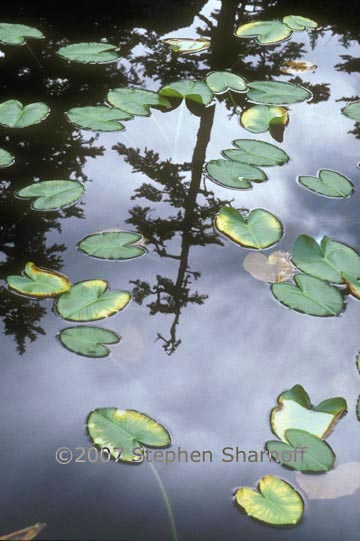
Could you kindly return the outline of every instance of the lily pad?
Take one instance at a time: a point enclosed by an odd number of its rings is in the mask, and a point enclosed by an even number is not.
[[[121,131],[125,129],[125,126],[119,121],[132,119],[133,115],[127,112],[114,108],[110,108],[106,106],[87,106],[83,107],[77,107],[71,109],[65,113],[69,121],[82,129],[97,131],[108,132]]]
[[[218,231],[237,244],[245,248],[262,249],[267,248],[279,242],[283,234],[283,227],[279,219],[269,212],[263,209],[255,209],[251,211],[243,210],[239,211],[230,207],[223,206],[215,219],[215,225]]]
[[[318,194],[329,197],[340,198],[344,198],[353,194],[355,190],[353,183],[345,176],[337,172],[326,169],[319,170],[319,177],[307,176],[299,176],[299,183],[308,189]]]
[[[325,317],[328,316],[337,316],[343,311],[344,303],[342,295],[336,288],[317,278],[302,274],[297,274],[294,278],[296,285],[281,283],[272,285],[272,292],[274,296],[279,302],[295,311],[309,315]]]
[[[352,295],[357,298],[360,299],[360,280],[357,279],[345,273],[341,273],[341,276],[343,281],[348,287]]]
[[[253,277],[258,280],[269,283],[283,282],[293,277],[297,270],[291,261],[291,254],[281,251],[277,251],[270,254],[268,257],[262,253],[254,252],[249,253],[245,258],[243,264],[245,270]]]
[[[360,487],[360,462],[352,462],[339,465],[333,470],[329,472],[324,476],[311,476],[300,473],[296,473],[296,482],[306,494],[309,499],[314,500],[326,500],[335,499],[355,493]]]
[[[339,284],[342,283],[341,273],[346,273],[356,278],[360,278],[360,255],[352,248],[344,244],[332,240],[325,236],[318,245],[315,239],[307,235],[300,235],[296,240],[292,252],[292,258],[295,265],[301,270],[306,273],[326,281]]]
[[[73,203],[79,199],[84,194],[84,187],[80,182],[68,180],[51,180],[32,184],[18,191],[16,195],[21,198],[26,199],[35,199],[31,206],[34,210],[56,210]]]
[[[283,73],[290,75],[296,75],[301,74],[307,72],[315,72],[318,66],[309,61],[303,60],[299,61],[288,61],[281,65],[280,70]]]
[[[120,337],[115,332],[98,327],[84,326],[77,327],[73,327],[61,330],[58,338],[65,348],[79,355],[89,357],[98,358],[107,357],[110,353],[110,349],[105,345],[119,343]]]
[[[265,132],[273,127],[285,127],[288,122],[288,111],[283,107],[275,106],[257,105],[249,108],[242,113],[240,119],[242,126],[249,131],[253,133],[261,133]]]
[[[214,94],[222,94],[228,91],[231,91],[240,93],[247,92],[247,84],[246,80],[242,77],[233,73],[226,71],[215,71],[209,73],[206,77],[206,84]]]
[[[60,48],[57,53],[62,57],[68,60],[80,63],[95,64],[102,64],[116,61],[119,57],[115,51],[118,47],[109,43],[85,42],[83,43],[77,43],[65,46]]]
[[[286,431],[285,436],[288,443],[280,442],[275,440],[266,442],[266,449],[277,462],[293,470],[305,472],[326,472],[333,468],[335,461],[335,454],[329,445],[321,439],[303,430],[290,429]]]
[[[282,20],[284,24],[285,24],[293,30],[296,31],[303,31],[308,28],[317,28],[319,24],[315,21],[311,19],[301,16],[293,15],[289,15],[291,16],[285,16]]]
[[[122,462],[138,464],[144,460],[143,454],[144,446],[149,447],[161,448],[168,447],[171,443],[171,438],[169,432],[157,421],[143,413],[133,410],[121,410],[111,407],[93,410],[89,415],[87,421],[87,429],[90,437],[94,444],[101,448],[108,448],[112,457],[118,462]]]
[[[91,321],[103,319],[112,315],[122,310],[129,304],[131,297],[128,292],[120,290],[110,290],[106,281],[97,279],[80,282],[72,286],[68,292],[60,296],[56,302],[56,308],[57,312],[62,318],[72,321]]]
[[[216,183],[222,186],[234,189],[247,189],[252,187],[251,182],[262,182],[268,179],[267,178],[266,174],[260,169],[254,166],[233,161],[219,159],[217,160],[212,160],[206,163],[205,167],[205,171],[209,178]]]
[[[235,501],[249,516],[267,524],[276,525],[295,525],[301,520],[304,510],[304,501],[298,492],[288,483],[272,475],[267,475],[260,479],[257,490],[247,487],[238,488],[235,494]]]
[[[13,164],[15,160],[14,156],[4,149],[0,148],[0,168],[4,168],[12,165]]]
[[[39,102],[30,104],[25,106],[18,100],[9,100],[0,104],[0,125],[13,128],[24,128],[42,122],[49,115],[50,111],[49,107],[45,103]]]
[[[354,102],[349,104],[342,109],[342,113],[348,117],[356,121],[360,121],[360,101],[356,101]]]
[[[135,88],[119,88],[112,90],[108,93],[107,98],[108,102],[115,107],[132,115],[145,116],[151,116],[150,106],[170,107],[170,103],[167,99],[152,91]]]
[[[285,164],[289,161],[289,157],[285,151],[278,147],[269,143],[252,139],[238,139],[233,141],[233,145],[237,147],[236,149],[227,149],[222,152],[228,159],[251,165],[262,166],[272,166]]]
[[[255,103],[269,105],[286,105],[305,101],[309,101],[312,97],[312,93],[308,90],[300,86],[295,85],[291,83],[274,81],[255,81],[255,82],[248,83],[249,92],[248,90],[247,98],[251,101]]]
[[[80,250],[89,255],[100,259],[115,260],[127,260],[139,257],[148,252],[143,245],[139,244],[145,241],[142,235],[137,233],[118,230],[114,230],[112,231],[106,231],[87,236],[78,245]]]
[[[252,38],[256,37],[258,43],[266,45],[283,41],[288,39],[292,35],[292,31],[289,26],[278,20],[274,20],[270,21],[258,21],[244,24],[237,28],[235,34],[237,37]]]
[[[205,50],[209,48],[211,44],[210,40],[203,38],[194,39],[188,38],[167,38],[160,41],[167,45],[169,45],[172,51],[178,54],[191,54],[199,52]]]
[[[19,24],[0,23],[0,42],[9,45],[24,45],[26,42],[26,38],[43,39],[44,37],[43,33],[37,29],[31,26]]]
[[[7,277],[6,280],[9,287],[22,295],[39,298],[54,297],[70,290],[71,283],[67,277],[62,274],[35,266],[33,262],[28,262],[25,267],[24,275],[12,275]]]
[[[172,83],[161,88],[159,92],[160,96],[166,97],[186,99],[204,105],[208,105],[212,102],[213,98],[213,94],[212,92],[205,82],[201,81],[185,80]]]

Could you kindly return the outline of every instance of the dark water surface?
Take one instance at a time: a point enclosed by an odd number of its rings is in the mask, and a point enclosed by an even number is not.
[[[360,347],[359,326],[360,303],[350,297],[341,318],[315,318],[289,311],[274,300],[267,285],[255,280],[241,267],[247,251],[219,238],[211,223],[221,204],[232,199],[233,207],[266,208],[281,219],[286,233],[276,249],[290,251],[296,236],[304,232],[318,239],[325,235],[360,249],[359,189],[350,199],[332,200],[312,194],[296,184],[297,175],[315,175],[320,168],[335,169],[350,177],[359,188],[359,128],[339,112],[346,100],[359,94],[358,32],[355,1],[342,14],[340,4],[324,2],[315,7],[279,2],[210,2],[130,3],[126,13],[110,4],[105,14],[84,12],[74,6],[8,5],[2,20],[35,25],[46,33],[46,41],[29,40],[30,47],[0,47],[6,56],[0,60],[1,100],[46,101],[53,111],[45,123],[19,131],[1,130],[1,146],[16,154],[16,165],[1,172],[1,277],[19,273],[27,261],[65,273],[74,282],[94,278],[107,279],[113,288],[133,290],[135,301],[124,311],[103,324],[124,337],[108,359],[89,359],[71,354],[55,338],[67,324],[52,312],[53,301],[29,301],[8,292],[2,282],[0,313],[3,318],[1,374],[1,534],[41,521],[49,523],[40,539],[171,541],[169,521],[159,487],[149,465],[85,463],[57,464],[53,455],[58,447],[90,447],[84,424],[90,410],[108,406],[137,409],[154,417],[170,429],[174,448],[214,451],[213,464],[156,464],[172,507],[181,541],[242,539],[281,540],[354,540],[359,538],[359,493],[336,500],[307,501],[303,522],[291,530],[261,526],[240,512],[233,503],[233,490],[240,485],[255,486],[259,477],[272,472],[296,486],[295,473],[275,464],[221,463],[221,449],[229,446],[259,451],[272,436],[268,418],[278,395],[298,382],[306,388],[315,403],[332,396],[345,396],[350,410],[329,438],[339,464],[359,461],[360,426],[354,414],[360,383],[354,360]],[[133,84],[157,90],[164,84],[184,78],[202,79],[210,69],[230,69],[251,81],[267,78],[290,80],[278,70],[283,61],[305,59],[318,65],[318,70],[297,80],[315,93],[312,102],[292,105],[282,147],[292,158],[288,166],[266,168],[270,180],[246,192],[225,190],[200,176],[204,160],[214,159],[237,138],[253,137],[240,126],[232,101],[224,95],[206,110],[190,112],[184,104],[168,113],[154,110],[151,118],[136,117],[122,133],[98,134],[76,130],[63,115],[70,107],[101,104],[109,89]],[[111,228],[138,230],[148,239],[149,256],[126,262],[109,262],[88,258],[75,247],[85,235]],[[233,38],[233,27],[257,13],[262,20],[285,16],[293,11],[318,19],[321,29],[312,33],[295,33],[290,41],[271,47],[260,47],[253,41]],[[14,192],[33,181],[59,178],[84,180],[86,192],[80,203],[57,213],[31,212],[29,202],[15,199]],[[96,66],[69,64],[53,54],[63,43],[103,39],[121,46],[119,63]],[[212,50],[189,57],[174,57],[158,39],[170,36],[185,37],[211,36]],[[278,144],[266,132],[257,138]]]

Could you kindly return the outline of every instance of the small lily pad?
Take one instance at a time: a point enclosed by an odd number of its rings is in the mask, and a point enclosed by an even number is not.
[[[206,163],[205,167],[205,171],[209,178],[216,183],[222,186],[234,189],[248,189],[252,187],[251,182],[262,182],[268,179],[267,178],[266,174],[260,169],[254,166],[233,161],[219,159],[217,160],[212,160]]]
[[[12,275],[7,277],[6,280],[9,287],[22,295],[39,298],[54,297],[70,290],[71,283],[65,275],[35,266],[33,262],[28,262],[25,267],[24,275]]]
[[[76,126],[87,130],[107,132],[121,131],[125,129],[125,126],[119,121],[132,119],[133,115],[116,108],[110,108],[106,106],[86,106],[84,107],[76,107],[71,109],[65,113],[69,121]]]
[[[34,199],[31,208],[38,210],[57,210],[75,202],[84,194],[84,187],[79,181],[63,180],[52,180],[48,181],[44,181],[32,184],[20,190],[16,193],[17,197],[25,199]]]
[[[356,101],[354,102],[349,104],[342,109],[342,113],[346,116],[356,121],[360,121],[360,101]]]
[[[262,253],[254,252],[249,253],[245,258],[243,264],[245,270],[253,277],[258,280],[269,283],[283,282],[293,277],[297,270],[291,261],[291,254],[281,251],[277,251],[270,254],[268,257]]]
[[[142,235],[137,233],[118,230],[114,230],[112,231],[106,231],[87,236],[78,245],[80,250],[89,255],[100,259],[115,260],[127,260],[139,257],[148,252],[143,245],[139,244],[145,241]]]
[[[247,487],[243,487],[236,490],[235,497],[235,501],[249,516],[267,524],[279,526],[282,525],[295,525],[301,520],[304,510],[304,501],[298,492],[288,483],[272,475],[267,475],[260,479],[258,490]]]
[[[231,91],[240,93],[247,92],[247,84],[246,80],[242,77],[233,73],[226,71],[215,71],[209,73],[206,77],[206,84],[214,94],[222,94],[228,91]]]
[[[242,112],[240,119],[242,126],[247,130],[253,133],[262,133],[274,127],[280,127],[284,128],[288,122],[288,112],[286,108],[278,106],[255,105]]]
[[[199,52],[205,50],[209,48],[211,44],[210,40],[203,38],[194,39],[188,38],[167,38],[160,41],[163,43],[170,46],[171,50],[175,53],[180,54],[191,54]]]
[[[301,16],[293,15],[289,15],[291,16],[285,16],[282,20],[284,24],[285,24],[293,30],[296,31],[303,31],[308,28],[317,28],[318,24],[317,22],[311,19]]]
[[[258,43],[265,45],[276,43],[289,39],[292,34],[292,31],[289,26],[278,20],[274,20],[270,21],[258,21],[244,24],[237,28],[235,34],[237,37],[252,38],[256,37]]]
[[[160,96],[167,97],[185,99],[204,105],[208,105],[212,102],[213,98],[213,94],[212,92],[205,82],[201,81],[185,80],[172,83],[161,88],[159,92]]]
[[[110,350],[106,345],[119,343],[120,337],[115,332],[98,327],[86,326],[81,326],[77,327],[73,327],[61,330],[58,338],[65,348],[79,355],[94,358],[100,358],[108,356],[110,354]]]
[[[25,106],[18,100],[9,100],[0,104],[0,125],[12,128],[24,128],[42,122],[49,115],[50,111],[49,107],[45,103],[39,102],[30,104]]]
[[[118,88],[110,91],[107,96],[108,102],[113,106],[132,115],[145,116],[151,116],[150,106],[166,107],[170,107],[170,103],[167,99],[152,91],[135,88]]]
[[[348,287],[352,295],[357,298],[360,299],[360,280],[353,277],[345,273],[341,273],[341,276],[343,281]]]
[[[300,86],[295,85],[291,83],[274,81],[255,81],[255,82],[248,83],[249,92],[248,90],[247,98],[251,101],[255,103],[269,105],[286,105],[305,101],[309,101],[312,97],[312,93],[308,90]]]
[[[303,60],[299,61],[288,61],[281,65],[280,70],[283,73],[290,75],[296,75],[301,74],[307,72],[315,72],[318,66],[309,61]]]
[[[0,148],[0,168],[3,168],[11,166],[14,162],[15,161],[15,157],[7,151],[4,149]]]
[[[44,37],[43,33],[37,29],[31,26],[19,24],[4,23],[0,23],[0,42],[9,45],[24,45],[26,42],[26,38],[43,39]]]
[[[283,226],[276,216],[263,209],[255,209],[251,211],[243,210],[239,211],[230,207],[223,206],[215,219],[215,225],[217,230],[231,240],[242,247],[256,249],[262,249],[267,248],[279,242],[283,234]]]
[[[87,421],[87,429],[90,437],[94,444],[102,449],[105,448],[109,449],[111,456],[118,462],[122,462],[138,464],[142,462],[144,458],[143,454],[144,446],[149,447],[161,448],[168,447],[171,443],[171,438],[169,432],[157,421],[143,413],[133,410],[121,410],[111,407],[93,410],[89,415]]]
[[[237,147],[236,149],[227,149],[223,151],[223,155],[228,159],[251,165],[262,166],[272,166],[285,164],[289,161],[289,157],[285,151],[278,147],[269,143],[252,139],[238,139],[233,141],[233,145]]]
[[[115,51],[118,47],[109,43],[85,42],[87,43],[77,43],[65,46],[60,48],[57,53],[60,56],[68,60],[80,63],[93,64],[100,64],[112,62],[118,60],[119,56]]]
[[[343,198],[348,197],[354,193],[355,189],[353,184],[346,176],[334,171],[326,169],[319,170],[319,177],[307,176],[299,176],[299,183],[309,190],[321,195],[328,196],[326,197]]]

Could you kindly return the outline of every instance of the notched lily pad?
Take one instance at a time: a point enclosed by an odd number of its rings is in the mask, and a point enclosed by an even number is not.
[[[50,108],[45,103],[39,102],[30,104],[25,106],[18,100],[9,100],[0,104],[0,125],[12,128],[22,128],[37,124],[46,119],[50,112]]]
[[[280,70],[283,73],[290,75],[296,75],[301,74],[307,72],[315,72],[317,68],[317,65],[305,60],[300,60],[298,61],[288,61],[281,65]]]
[[[79,181],[63,180],[51,180],[34,183],[20,190],[16,193],[17,197],[24,199],[34,199],[31,208],[38,210],[48,211],[49,210],[57,210],[75,202],[84,194],[84,187]]]
[[[3,168],[11,166],[15,161],[15,157],[10,153],[4,149],[0,148],[0,168]]]
[[[206,163],[205,168],[205,172],[210,179],[221,186],[234,189],[248,189],[252,187],[252,182],[262,182],[267,180],[267,175],[260,169],[254,166],[233,161],[219,159],[217,160],[212,160]]]
[[[10,288],[23,295],[38,298],[55,297],[70,290],[71,284],[70,280],[64,275],[57,272],[37,267],[34,263],[28,262],[25,267],[24,274],[22,275],[11,275],[6,278],[7,283]]]
[[[151,112],[149,107],[170,107],[170,103],[166,98],[161,96],[157,93],[152,91],[136,88],[118,88],[110,91],[107,96],[108,102],[113,106],[132,115],[143,116],[150,116]]]
[[[321,169],[318,177],[308,176],[299,176],[298,180],[301,185],[317,194],[335,198],[343,198],[351,196],[355,190],[353,183],[345,176],[335,171],[325,169]]]
[[[253,252],[248,254],[245,258],[243,264],[245,270],[253,277],[258,280],[269,283],[283,282],[292,278],[296,272],[296,268],[291,261],[291,254],[281,251],[276,251],[267,256],[261,253]]]
[[[360,100],[351,103],[346,106],[341,110],[344,115],[356,121],[360,121]]]
[[[301,16],[295,15],[291,15],[289,16],[285,16],[282,20],[284,24],[285,24],[293,30],[296,31],[303,31],[308,28],[314,29],[313,28],[318,28],[318,23],[315,21],[311,19]]]
[[[142,235],[137,233],[118,230],[114,230],[112,231],[106,231],[87,236],[78,245],[79,249],[88,255],[101,259],[114,260],[127,260],[139,257],[147,253],[147,249],[143,246],[144,240]]]
[[[214,94],[222,94],[231,91],[239,93],[247,92],[247,84],[246,80],[242,77],[236,74],[226,71],[215,71],[209,73],[206,77],[206,84]]]
[[[26,42],[26,38],[42,39],[45,37],[42,32],[35,28],[31,26],[19,24],[4,23],[0,23],[0,42],[9,45],[24,45]]]
[[[312,97],[312,93],[305,88],[295,85],[291,83],[274,81],[255,81],[255,82],[248,83],[249,92],[248,90],[247,98],[254,103],[269,105],[286,105],[305,101],[309,101]]]
[[[238,139],[233,141],[233,144],[237,149],[227,149],[223,151],[223,155],[228,159],[251,165],[260,166],[273,166],[285,164],[289,161],[289,157],[285,151],[278,147],[269,143],[253,139]]]
[[[118,60],[119,56],[115,51],[118,47],[109,43],[95,42],[83,42],[68,45],[60,48],[57,52],[58,55],[68,60],[80,63],[93,64],[100,64],[112,62]]]
[[[255,105],[242,112],[240,119],[241,125],[247,130],[253,133],[263,133],[270,129],[270,133],[278,140],[282,141],[282,135],[286,125],[288,124],[288,110],[283,107],[277,106]],[[280,132],[276,138],[273,132]]]
[[[204,81],[196,81],[188,79],[172,83],[161,88],[159,92],[160,96],[173,98],[186,99],[207,106],[213,101],[213,93]]]
[[[180,54],[191,54],[199,52],[205,50],[209,48],[211,44],[210,40],[203,38],[194,39],[188,38],[167,38],[159,41],[163,43],[170,46],[171,50],[175,53]]]
[[[110,108],[106,106],[86,106],[84,107],[76,107],[71,109],[65,113],[69,121],[76,126],[82,129],[95,131],[108,132],[121,131],[125,129],[125,126],[119,120],[128,120],[133,118],[132,114],[126,112],[116,108]]]
[[[237,37],[252,38],[256,38],[257,42],[260,44],[266,45],[280,42],[289,39],[292,34],[292,31],[289,26],[278,20],[273,20],[271,21],[258,21],[244,24],[237,28],[235,34]]]
[[[300,487],[305,493],[310,500],[326,500],[335,499],[354,494],[360,487],[360,462],[352,462],[339,465],[333,470],[328,472],[326,476],[310,476],[299,473],[296,474],[296,481]]]
[[[106,357],[111,353],[107,345],[116,344],[120,342],[120,337],[115,332],[98,327],[88,326],[80,326],[78,327],[72,327],[61,330],[61,331],[58,337],[63,346],[70,351],[79,355],[94,358],[101,358]]]

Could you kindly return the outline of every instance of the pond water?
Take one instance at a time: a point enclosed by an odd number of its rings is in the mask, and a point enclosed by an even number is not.
[[[344,396],[350,409],[328,439],[340,464],[359,461],[360,426],[354,413],[360,385],[354,361],[359,350],[359,300],[348,297],[341,317],[310,317],[285,308],[274,299],[267,284],[255,280],[242,268],[247,251],[217,235],[212,222],[221,205],[230,201],[235,208],[265,208],[280,218],[286,231],[276,250],[290,251],[297,236],[304,233],[318,239],[326,235],[360,250],[359,189],[352,197],[338,200],[322,197],[302,188],[296,181],[297,175],[314,175],[322,168],[338,170],[359,186],[358,126],[339,111],[359,93],[358,32],[355,1],[342,13],[340,3],[321,2],[312,10],[310,2],[292,9],[283,2],[208,1],[151,4],[133,1],[127,12],[110,6],[105,15],[66,5],[62,14],[47,6],[9,5],[2,20],[33,25],[45,33],[47,40],[29,40],[29,47],[0,46],[6,57],[0,59],[1,101],[15,98],[27,103],[44,100],[52,109],[46,122],[23,130],[2,129],[1,145],[17,157],[14,166],[1,170],[1,277],[20,273],[27,261],[66,274],[73,282],[102,277],[113,287],[133,291],[134,300],[125,311],[100,323],[123,337],[107,359],[79,357],[64,348],[55,336],[68,325],[53,312],[53,300],[29,300],[8,291],[3,280],[0,310],[3,322],[1,377],[2,420],[0,509],[2,534],[39,522],[47,522],[40,539],[169,541],[173,539],[166,507],[152,468],[146,463],[136,467],[110,462],[57,464],[55,449],[92,446],[85,431],[86,416],[95,408],[111,406],[148,413],[171,431],[173,449],[213,450],[213,463],[155,464],[171,503],[179,539],[186,541],[245,539],[278,540],[358,540],[360,493],[331,500],[306,500],[303,522],[291,530],[270,527],[251,520],[234,505],[233,494],[237,486],[255,486],[260,477],[270,473],[290,482],[299,491],[295,473],[275,463],[222,463],[223,447],[260,451],[272,435],[268,418],[279,394],[297,383],[304,386],[315,404],[331,396]],[[71,107],[102,104],[109,89],[132,85],[154,90],[182,78],[203,79],[211,69],[231,70],[250,80],[295,80],[279,71],[284,62],[303,59],[319,66],[316,71],[297,76],[295,81],[312,90],[314,100],[288,106],[290,119],[281,143],[267,132],[256,136],[241,127],[234,103],[227,95],[220,96],[215,106],[191,111],[183,104],[167,113],[154,109],[150,118],[136,117],[120,133],[96,133],[76,129],[63,115]],[[270,180],[245,191],[230,190],[214,184],[200,173],[206,160],[215,159],[238,138],[256,138],[281,146],[290,156],[289,164],[266,169]],[[76,246],[85,235],[112,228],[138,231],[146,237],[149,255],[129,261],[104,261],[85,256]],[[321,26],[317,31],[294,33],[290,40],[268,47],[233,37],[234,26],[256,17],[266,21],[294,12],[316,19]],[[16,191],[36,180],[76,179],[84,182],[86,192],[81,201],[63,210],[49,213],[30,210],[30,202],[13,197]],[[54,54],[62,44],[104,40],[120,45],[120,60],[115,63],[92,66],[68,63]],[[190,56],[175,56],[159,40],[168,37],[211,37],[212,49]]]

